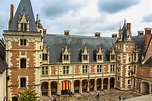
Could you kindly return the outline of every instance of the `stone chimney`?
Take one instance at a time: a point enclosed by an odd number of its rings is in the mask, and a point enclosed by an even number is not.
[[[95,35],[95,37],[100,37],[100,32],[96,32]]]
[[[138,36],[145,34],[144,33],[144,31],[136,31],[138,32]]]
[[[10,29],[10,25],[11,25],[14,14],[14,5],[12,3],[10,6],[10,17],[9,22],[8,29]]]
[[[117,38],[117,34],[112,34],[112,38]]]
[[[148,45],[151,38],[151,28],[145,28],[145,47],[146,49]]]
[[[47,30],[48,29],[43,29],[43,34],[46,34]]]
[[[64,35],[69,35],[70,30],[69,32],[69,30],[65,30],[64,33]]]

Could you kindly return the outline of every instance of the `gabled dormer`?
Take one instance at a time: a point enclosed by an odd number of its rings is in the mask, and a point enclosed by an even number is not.
[[[18,31],[29,31],[29,14],[26,14],[26,11],[24,7],[22,14],[19,14],[18,25]]]
[[[68,48],[67,44],[64,49],[63,47],[62,50],[62,63],[70,63],[70,48]]]
[[[100,46],[97,50],[96,57],[96,62],[99,63],[103,63],[104,59],[104,55],[103,50]]]
[[[116,56],[115,47],[114,44],[111,48],[110,53],[110,62],[116,62]]]
[[[50,55],[49,50],[49,46],[48,48],[44,42],[44,44],[42,52],[42,62],[45,63],[49,63],[49,53]]]
[[[29,31],[36,32],[37,30],[34,16],[32,8],[31,1],[29,0],[21,0],[17,9],[15,13],[15,14],[14,18],[12,13],[11,16],[12,21],[9,26],[10,26],[9,30],[14,31]]]
[[[81,54],[82,58],[81,56],[82,63],[89,63],[89,50],[86,46],[83,50],[82,48],[82,54],[81,52],[82,56]]]

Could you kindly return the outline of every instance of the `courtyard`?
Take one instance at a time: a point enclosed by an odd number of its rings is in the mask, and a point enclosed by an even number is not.
[[[136,97],[141,95],[137,93],[132,91],[122,91],[115,89],[109,89],[111,90],[106,90],[95,92],[94,91],[90,92],[89,93],[85,92],[82,94],[77,93],[72,96],[67,95],[57,96],[52,96],[50,97],[52,101],[53,101],[53,98],[56,97],[56,101],[119,101],[119,97],[126,99]],[[45,97],[41,98],[41,101],[49,101],[49,98],[48,97]],[[99,93],[99,98],[97,98],[97,93]]]

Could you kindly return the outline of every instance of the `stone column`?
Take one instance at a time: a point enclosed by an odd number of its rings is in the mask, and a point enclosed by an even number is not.
[[[48,82],[48,96],[51,96],[51,82]]]
[[[149,84],[149,94],[152,93],[151,90],[152,92],[151,84]]]
[[[61,95],[60,84],[60,82],[58,82],[57,87],[57,95]]]
[[[71,91],[74,95],[74,81],[72,81],[71,84]]]
[[[101,79],[101,90],[103,90],[103,79]]]
[[[82,80],[80,80],[79,89],[79,93],[82,94]]]
[[[87,87],[87,92],[91,91],[90,90],[90,86],[89,88],[90,84],[88,79],[87,84],[88,82]]]
[[[97,79],[95,79],[94,82],[94,91],[97,91]]]
[[[110,89],[110,78],[108,78],[108,87],[106,88]]]

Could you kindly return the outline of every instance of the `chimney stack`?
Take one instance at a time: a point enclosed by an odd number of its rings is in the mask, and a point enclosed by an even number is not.
[[[47,30],[48,29],[43,29],[43,34],[46,34]]]
[[[64,35],[69,35],[70,30],[69,32],[69,30],[65,30],[64,33]]]
[[[145,28],[145,47],[146,49],[148,45],[151,38],[151,28]]]
[[[11,25],[14,14],[14,5],[12,3],[10,6],[10,17],[9,22],[8,29],[10,29],[10,25]]]
[[[112,38],[117,38],[117,34],[112,34]]]
[[[138,36],[143,35],[144,31],[136,31],[138,32]]]
[[[95,35],[95,37],[100,37],[100,32],[96,32]]]
[[[131,23],[127,23],[127,29],[130,33],[131,29]]]

